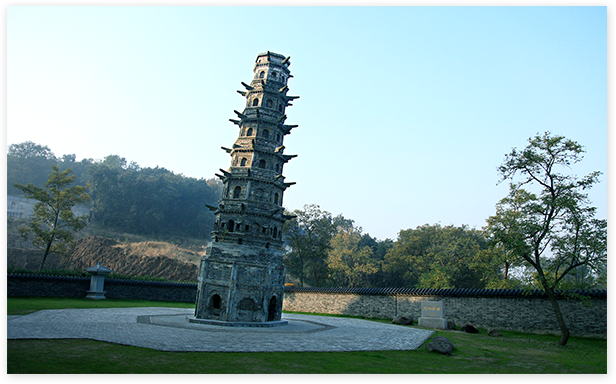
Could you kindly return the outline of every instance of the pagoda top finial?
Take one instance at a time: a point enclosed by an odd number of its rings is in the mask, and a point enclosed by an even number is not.
[[[290,60],[289,62],[290,57],[285,57],[284,55],[268,51],[258,55],[255,61],[256,64],[264,64],[266,63],[288,67],[290,64]]]

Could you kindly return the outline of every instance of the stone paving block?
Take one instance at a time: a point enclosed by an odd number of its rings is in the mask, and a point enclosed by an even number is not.
[[[435,332],[426,330],[356,319],[290,314],[284,314],[283,318],[289,325],[269,328],[226,327],[189,323],[187,317],[194,313],[193,309],[173,308],[106,308],[102,309],[78,309],[44,310],[27,315],[7,317],[7,339],[35,339],[82,338],[167,351],[253,352],[296,351],[359,351],[382,350],[413,350],[418,348]]]

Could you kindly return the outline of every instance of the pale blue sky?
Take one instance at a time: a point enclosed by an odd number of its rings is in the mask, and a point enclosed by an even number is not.
[[[396,238],[399,231],[425,224],[484,226],[486,218],[494,213],[496,202],[507,194],[507,184],[497,186],[497,167],[512,147],[523,148],[530,136],[548,130],[579,142],[587,148],[586,160],[572,171],[582,175],[594,170],[603,171],[602,182],[589,193],[601,218],[607,218],[607,7],[313,7],[9,7],[7,11],[7,145],[28,140],[48,146],[57,155],[75,153],[78,160],[117,154],[144,167],[160,166],[191,177],[208,178],[230,165],[230,157],[219,147],[231,145],[237,137],[237,127],[227,120],[244,107],[244,99],[235,91],[251,80],[255,56],[268,50],[291,57],[290,95],[300,96],[287,111],[287,123],[300,125],[285,138],[286,154],[299,154],[285,167],[286,180],[298,182],[285,193],[284,206],[291,210],[313,203],[335,215],[343,214],[376,238]]]

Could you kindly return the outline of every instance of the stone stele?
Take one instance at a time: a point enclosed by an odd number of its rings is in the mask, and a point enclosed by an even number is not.
[[[442,301],[422,301],[421,304],[421,317],[418,318],[418,325],[422,327],[441,329],[447,329],[447,320],[444,318],[443,303]]]

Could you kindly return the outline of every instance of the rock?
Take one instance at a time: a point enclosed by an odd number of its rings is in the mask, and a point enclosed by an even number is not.
[[[478,329],[471,324],[470,323],[466,323],[461,326],[461,330],[464,332],[471,333],[479,333]]]
[[[400,315],[398,316],[396,316],[392,321],[393,324],[406,325],[412,325],[412,317],[407,315],[406,316]]]
[[[450,330],[455,330],[455,324],[454,320],[447,320],[447,329]]]
[[[489,328],[488,331],[487,330],[489,336],[498,337],[502,337],[500,330],[496,329]]]
[[[429,341],[426,345],[427,349],[432,352],[437,352],[449,356],[451,355],[451,353],[455,348],[453,344],[450,340],[445,337],[441,336],[436,336]]]

